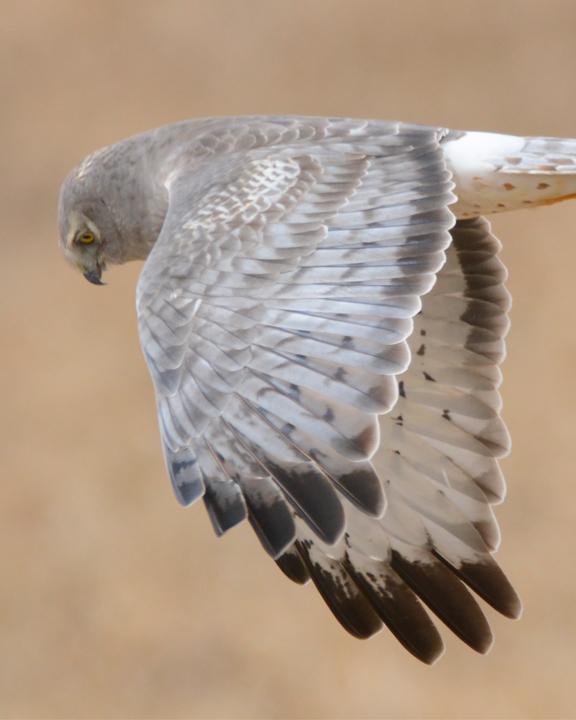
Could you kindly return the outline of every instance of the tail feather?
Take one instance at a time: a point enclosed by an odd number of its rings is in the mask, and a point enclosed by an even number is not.
[[[531,137],[527,138],[487,133],[469,132],[448,134],[444,146],[446,161],[455,181],[455,193],[459,199],[452,208],[457,218],[467,218],[559,202],[576,196],[576,139],[564,139]]]
[[[507,164],[503,166],[502,170],[508,173],[528,174],[542,174],[551,175],[555,174],[570,175],[576,174],[576,139],[536,137],[527,137],[522,151],[517,155],[505,158]]]

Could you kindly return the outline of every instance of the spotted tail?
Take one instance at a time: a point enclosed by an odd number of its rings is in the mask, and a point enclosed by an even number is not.
[[[458,218],[466,218],[512,210],[556,203],[576,196],[576,139],[527,138],[486,133],[469,132],[465,133],[449,133],[444,142],[444,149],[447,165],[453,174],[458,201],[452,208]]]

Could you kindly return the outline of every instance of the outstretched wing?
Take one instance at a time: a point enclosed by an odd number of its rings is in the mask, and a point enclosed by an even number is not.
[[[398,505],[406,515],[398,519],[410,537],[418,535],[418,548],[429,548],[420,514],[408,501],[387,506],[389,478],[377,474],[372,459],[388,444],[377,419],[397,404],[399,387],[396,377],[406,371],[411,357],[407,342],[421,307],[420,296],[431,289],[449,243],[451,185],[439,144],[441,131],[405,125],[340,121],[299,121],[287,127],[261,122],[241,126],[236,148],[229,132],[225,154],[218,153],[218,140],[207,135],[200,143],[215,153],[169,175],[169,208],[162,232],[144,268],[138,288],[138,310],[142,345],[156,386],[161,431],[169,470],[177,497],[186,505],[202,495],[217,533],[222,533],[247,516],[267,551],[301,580],[310,572],[334,610],[334,586],[350,600],[348,585],[336,575],[344,562],[354,564],[352,541],[364,548],[375,532],[382,536],[378,559],[387,568],[392,519]],[[389,603],[388,588],[374,592],[355,579],[353,596],[372,613],[371,627],[359,629],[337,612],[349,630],[363,636],[377,629]],[[398,613],[417,602],[403,584]],[[328,569],[315,561],[317,553],[331,561]],[[412,646],[411,650],[428,661],[432,655]],[[408,496],[412,485],[420,491],[409,474],[405,481]]]
[[[352,633],[362,638],[371,635],[385,623],[409,651],[428,663],[442,652],[441,638],[417,599],[422,600],[460,638],[478,652],[486,652],[492,644],[492,634],[480,608],[463,583],[470,587],[498,611],[513,618],[522,611],[519,599],[490,554],[499,544],[499,531],[490,505],[502,501],[506,487],[496,459],[509,451],[509,437],[500,417],[501,401],[498,391],[501,379],[498,367],[504,356],[510,298],[504,286],[507,271],[497,257],[500,245],[483,218],[459,221],[451,231],[453,242],[446,252],[446,261],[431,292],[425,296],[409,342],[412,358],[409,368],[398,378],[400,396],[394,409],[380,418],[381,442],[371,461],[384,483],[388,504],[382,519],[366,518],[350,505],[346,505],[346,538],[332,547],[321,543],[300,523],[296,543],[276,561],[292,580],[303,583],[311,577],[340,622]]]

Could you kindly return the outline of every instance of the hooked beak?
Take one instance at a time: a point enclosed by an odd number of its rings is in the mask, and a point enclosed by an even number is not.
[[[95,269],[90,270],[83,273],[84,278],[93,284],[98,285],[105,285],[105,283],[101,281],[102,269],[98,264]]]

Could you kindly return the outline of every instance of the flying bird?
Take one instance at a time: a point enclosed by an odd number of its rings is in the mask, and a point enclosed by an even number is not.
[[[498,242],[484,215],[557,202],[576,194],[576,140],[519,137],[368,120],[270,116],[194,120],[166,126],[127,139],[89,155],[66,177],[59,200],[60,244],[67,260],[95,285],[109,265],[145,260],[136,293],[140,341],[155,386],[160,430],[167,467],[177,499],[186,506],[201,497],[218,536],[247,518],[265,550],[291,580],[303,584],[311,579],[340,623],[354,636],[366,639],[386,625],[407,650],[425,663],[433,663],[444,651],[441,637],[424,605],[475,651],[487,652],[493,636],[474,593],[507,617],[519,617],[522,603],[492,556],[501,539],[493,508],[506,494],[498,460],[510,450],[509,436],[501,417],[500,364],[504,357],[510,300]]]

